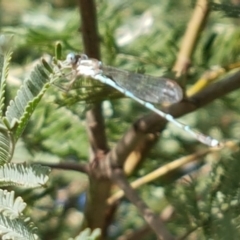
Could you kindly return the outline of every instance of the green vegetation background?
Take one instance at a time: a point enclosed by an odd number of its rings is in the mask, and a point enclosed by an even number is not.
[[[102,61],[107,64],[132,71],[143,69],[146,73],[157,76],[164,74],[171,75],[171,69],[176,59],[182,37],[185,31],[195,3],[189,0],[179,1],[109,0],[97,0],[97,5],[99,29],[101,40],[101,49]],[[132,122],[141,116],[146,115],[149,111],[128,99],[121,98],[117,95],[106,97],[99,87],[91,88],[89,92],[79,94],[78,90],[67,93],[61,89],[66,86],[66,82],[59,82],[59,86],[54,87],[45,95],[20,141],[14,156],[14,161],[22,161],[56,163],[62,160],[88,162],[89,148],[85,125],[84,113],[90,108],[92,103],[104,99],[103,112],[106,123],[106,131],[110,146],[114,146],[116,142],[128,128]],[[82,52],[81,40],[79,33],[79,13],[74,1],[11,1],[1,0],[0,5],[0,29],[2,33],[14,34],[13,57],[10,69],[8,87],[9,98],[15,94],[23,79],[30,72],[33,62],[41,57],[54,54],[54,45],[58,40],[62,43],[65,54],[72,51],[77,52]],[[20,193],[26,194],[28,203],[33,207],[28,209],[30,214],[39,227],[39,232],[43,239],[66,239],[78,232],[82,216],[83,204],[79,203],[88,183],[85,175],[66,171],[55,170],[52,174],[48,189]],[[225,17],[222,12],[212,12],[198,44],[188,76],[187,88],[194,84],[205,71],[217,66],[224,66],[240,61],[240,52],[238,19]],[[201,219],[197,214],[204,215],[204,211],[211,211],[212,202],[201,207],[193,205],[193,193],[200,191],[207,191],[205,186],[212,186],[214,180],[208,185],[206,174],[184,189],[171,185],[179,175],[166,177],[140,188],[140,193],[149,206],[159,213],[165,206],[167,201],[162,201],[164,190],[169,194],[169,198],[178,210],[176,219],[168,225],[175,235],[182,235],[186,230],[198,226],[197,220]],[[239,91],[236,91],[179,120],[197,129],[218,139],[239,139],[240,130],[239,119],[239,108],[240,104]],[[132,174],[131,179],[137,179],[160,166],[182,156],[192,153],[203,147],[182,131],[173,126],[169,125],[145,162]],[[115,239],[129,229],[135,229],[145,224],[135,209],[128,201],[123,201],[117,212],[115,222],[111,223],[109,230],[109,238]],[[222,223],[218,218],[215,230],[208,229],[199,232],[198,239],[205,239],[206,235],[213,236],[224,236],[220,227]],[[229,153],[209,155],[205,160],[209,162],[215,162],[229,159]],[[238,186],[234,186],[232,195],[238,202]],[[222,165],[220,169],[238,169],[240,165],[228,166]],[[231,175],[232,181],[238,181],[237,173],[233,171]],[[231,182],[224,185],[228,190],[232,187]],[[195,220],[188,220],[189,210]],[[155,239],[154,236],[148,235],[147,239]],[[231,210],[229,212],[229,219],[233,218]],[[186,208],[181,210],[181,204],[185,204]],[[231,234],[239,235],[237,230]],[[234,221],[239,223],[238,216]],[[218,176],[215,171],[213,176]]]

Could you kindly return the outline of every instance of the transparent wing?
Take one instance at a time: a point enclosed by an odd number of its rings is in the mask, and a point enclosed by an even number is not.
[[[154,77],[142,74],[134,73],[122,70],[107,66],[103,66],[102,69],[104,74],[116,82],[119,86],[135,95],[136,96],[148,102],[159,104],[172,104],[180,101],[183,97],[183,93],[181,88],[175,81],[165,78],[158,77]]]

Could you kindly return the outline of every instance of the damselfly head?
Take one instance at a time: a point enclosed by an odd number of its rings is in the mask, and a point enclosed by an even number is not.
[[[69,53],[66,57],[65,63],[69,65],[70,64],[75,65],[78,61],[79,57],[80,56],[74,53]]]
[[[60,81],[61,79],[65,79],[69,80],[68,82],[67,91],[69,91],[72,87],[73,83],[76,81],[77,77],[85,76],[90,77],[94,76],[97,74],[102,74],[102,70],[101,67],[102,63],[99,61],[95,59],[89,59],[87,55],[85,54],[81,54],[69,53],[64,61],[58,61],[59,65],[58,63],[56,67],[56,72],[58,72],[59,77]]]
[[[69,53],[66,58],[65,63],[69,65],[71,64],[72,65],[76,65],[83,60],[87,60],[88,58],[89,57],[85,54],[81,54]]]

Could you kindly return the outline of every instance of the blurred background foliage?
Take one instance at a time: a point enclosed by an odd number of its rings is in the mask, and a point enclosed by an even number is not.
[[[14,156],[14,161],[38,161],[52,163],[63,161],[73,161],[86,162],[88,158],[88,141],[86,132],[84,112],[91,107],[92,102],[103,100],[103,113],[105,118],[107,135],[110,147],[114,146],[133,121],[150,112],[138,104],[97,83],[89,84],[89,91],[84,92],[79,87],[88,85],[88,79],[73,85],[74,89],[68,92],[64,90],[67,82],[61,82],[45,95],[20,141]],[[102,61],[106,64],[133,71],[142,70],[151,75],[172,75],[171,71],[177,56],[181,41],[194,7],[195,1],[186,0],[180,1],[134,0],[97,0],[98,23],[100,35]],[[141,188],[139,193],[153,209],[159,212],[167,205],[163,192],[166,191],[167,198],[177,209],[177,214],[169,225],[174,234],[178,236],[205,223],[208,228],[197,231],[190,239],[203,239],[207,236],[213,239],[226,239],[221,226],[234,218],[234,227],[239,227],[238,204],[234,216],[232,212],[218,207],[223,203],[232,204],[226,196],[232,196],[238,202],[239,185],[229,186],[239,181],[238,174],[234,169],[240,169],[236,161],[239,157],[228,152],[224,154],[216,152],[201,160],[207,164],[222,163],[211,171],[214,177],[210,179],[207,170],[192,182],[188,184],[173,183],[179,174],[166,177]],[[24,79],[29,73],[37,59],[44,57],[48,60],[54,53],[54,46],[58,40],[62,43],[64,54],[71,52],[82,52],[79,21],[79,12],[75,1],[52,0],[48,1],[38,0],[32,1],[28,0],[14,1],[0,0],[0,33],[14,34],[13,57],[8,80],[8,100],[14,95]],[[48,189],[22,193],[29,204],[29,212],[39,227],[39,232],[42,239],[65,239],[78,233],[84,207],[85,197],[84,193],[88,183],[84,174],[53,170]],[[207,23],[201,35],[192,60],[192,65],[188,73],[186,89],[193,85],[204,72],[217,66],[226,66],[240,61],[239,21],[236,9],[233,13],[218,5],[212,5],[215,11],[211,12]],[[240,134],[239,113],[240,99],[238,90],[179,120],[218,139],[239,139]],[[133,180],[144,175],[164,164],[193,152],[204,147],[181,130],[169,124],[162,137],[145,161],[129,179]],[[124,200],[118,209],[115,220],[109,228],[109,239],[115,239],[129,230],[141,227],[145,223],[130,203]],[[206,198],[198,202],[201,207],[194,205],[196,198],[207,192]],[[218,193],[220,190],[226,194],[221,203]],[[235,229],[232,233],[235,239],[239,239],[239,231]],[[228,166],[232,174],[223,176]],[[220,211],[213,211],[213,202]],[[150,233],[145,239],[155,239]],[[230,187],[234,193],[225,193]],[[216,226],[206,224],[215,221]],[[220,180],[214,184],[214,178]],[[228,0],[220,3],[229,4]],[[218,190],[211,189],[214,185]],[[183,204],[190,207],[182,208]],[[232,179],[226,182],[224,178]],[[232,164],[226,165],[227,160]],[[219,218],[220,213],[223,217]]]

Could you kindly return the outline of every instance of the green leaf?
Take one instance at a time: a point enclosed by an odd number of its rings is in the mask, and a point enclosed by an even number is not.
[[[41,61],[44,67],[49,73],[53,73],[53,69],[52,68],[47,61],[43,58],[42,57]]]
[[[12,157],[12,152],[14,143],[13,142],[11,138],[11,136],[9,130],[4,126],[6,125],[0,124],[0,165],[2,165],[10,161]]]
[[[62,57],[62,46],[60,42],[57,42],[55,46],[55,56],[57,60],[60,60]]]
[[[9,65],[11,57],[11,53],[9,52],[8,52],[5,54],[0,53],[0,87],[0,115],[2,118],[3,114],[3,110],[5,98],[5,94],[6,80],[8,75]]]
[[[18,218],[22,212],[25,208],[26,207],[26,203],[24,202],[23,201],[21,197],[17,197],[15,200],[14,191],[9,192],[6,190],[1,190],[0,188],[0,213],[11,218],[11,219]]]
[[[37,237],[35,233],[35,229],[32,225],[32,223],[29,223],[25,221],[22,219],[10,219],[9,217],[5,216],[2,214],[0,214],[0,234],[3,240],[4,239],[23,240],[32,240],[37,239]]]
[[[49,83],[49,79],[48,75],[45,70],[44,66],[40,65],[37,65],[32,72],[29,79],[25,81],[21,88],[18,91],[17,95],[14,100],[12,100],[7,108],[6,115],[6,119],[9,123],[11,130],[13,130],[13,134],[16,141],[22,133],[32,114],[45,92],[48,88],[50,84]]]
[[[49,178],[50,168],[36,164],[37,165],[29,165],[25,163],[20,164],[8,163],[0,167],[0,186],[7,186],[11,185],[20,186],[31,188],[38,187],[45,185]]]

